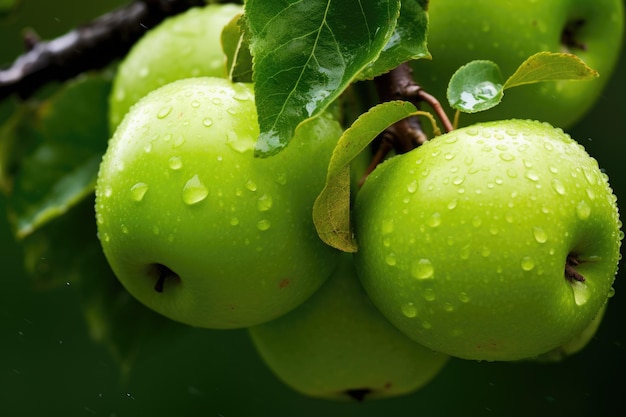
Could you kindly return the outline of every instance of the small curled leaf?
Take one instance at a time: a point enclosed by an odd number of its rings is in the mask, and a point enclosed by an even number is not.
[[[503,77],[498,65],[491,61],[485,60],[475,60],[463,66],[456,71],[451,78],[447,92],[448,101],[453,108],[468,113],[474,113],[486,110],[495,106],[500,102],[503,96]]]

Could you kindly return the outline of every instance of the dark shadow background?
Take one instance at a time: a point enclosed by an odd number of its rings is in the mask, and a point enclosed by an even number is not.
[[[453,416],[602,416],[625,415],[626,331],[624,325],[626,310],[624,274],[618,275],[615,285],[616,294],[609,304],[605,318],[595,338],[584,351],[559,364],[492,363],[452,360],[438,377],[422,390],[405,397],[362,404],[348,404],[309,399],[291,391],[274,378],[255,354],[244,331],[220,331],[194,330],[144,350],[129,378],[123,381],[116,365],[107,351],[89,339],[76,292],[71,286],[48,292],[34,292],[24,272],[19,248],[10,237],[3,200],[0,201],[0,416],[11,416],[172,416],[236,417],[247,416]],[[607,172],[618,198],[626,200],[626,171],[623,166],[626,147],[625,107],[623,101],[626,94],[626,54],[623,54],[618,69],[594,110],[569,131],[581,142]],[[118,0],[80,1],[23,0],[19,13],[7,21],[0,22],[0,65],[7,63],[20,52],[22,27],[33,26],[43,39],[55,36],[122,3]]]

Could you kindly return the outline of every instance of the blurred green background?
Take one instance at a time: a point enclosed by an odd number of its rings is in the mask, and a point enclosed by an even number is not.
[[[615,286],[616,294],[609,304],[605,318],[595,338],[584,351],[559,364],[497,363],[452,360],[438,377],[422,390],[404,397],[361,404],[339,403],[310,399],[293,392],[276,380],[256,355],[244,331],[212,331],[192,329],[144,348],[129,376],[124,378],[107,350],[90,339],[83,317],[78,295],[72,285],[46,292],[34,291],[24,271],[20,250],[12,239],[6,219],[4,200],[0,201],[0,416],[40,416],[44,415],[125,417],[130,416],[302,416],[495,416],[596,416],[625,415],[626,332],[622,321],[626,314],[626,285],[619,274]],[[626,57],[623,53],[617,72],[594,110],[569,131],[598,160],[609,176],[618,198],[626,202],[626,172],[623,168],[626,136],[625,112],[622,100],[626,95]],[[86,1],[82,0],[22,0],[17,13],[0,21],[0,65],[8,64],[22,50],[21,32],[26,27],[32,27],[44,39],[56,36],[125,2],[117,0]]]

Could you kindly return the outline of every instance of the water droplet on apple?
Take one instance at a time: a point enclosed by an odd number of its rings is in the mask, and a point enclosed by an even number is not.
[[[121,230],[123,234],[128,234],[129,232],[129,231],[128,227],[124,224],[121,225]]]
[[[385,261],[387,265],[391,266],[395,266],[397,262],[396,256],[394,253],[390,253],[385,257]]]
[[[422,323],[422,327],[425,329],[430,329],[432,328],[432,324],[431,323],[427,321],[423,321]]]
[[[534,182],[536,182],[539,180],[539,176],[534,170],[530,170],[526,172],[525,177],[526,178]]]
[[[237,226],[239,223],[239,219],[236,217],[234,217],[230,219],[230,225],[233,226]]]
[[[257,229],[261,231],[266,231],[270,229],[271,225],[271,224],[270,220],[266,219],[262,219],[257,222]]]
[[[436,212],[432,214],[428,220],[428,225],[433,228],[435,228],[441,225],[441,215],[437,212]]]
[[[521,266],[524,271],[530,271],[535,268],[535,263],[531,256],[525,256],[521,261]]]
[[[455,198],[448,203],[447,208],[450,210],[452,210],[456,208],[458,204],[458,199]]]
[[[434,290],[432,288],[428,288],[424,291],[423,296],[423,298],[427,301],[433,301],[437,298],[436,297]]]
[[[514,160],[515,158],[515,156],[509,153],[505,152],[504,152],[499,155],[500,159],[506,162],[509,162]]]
[[[445,302],[443,306],[444,311],[449,312],[453,312],[455,309],[454,305],[448,302]]]
[[[148,189],[148,185],[142,182],[139,182],[132,186],[130,190],[131,194],[131,198],[135,201],[138,202],[142,201]]]
[[[425,279],[432,279],[434,276],[434,268],[430,260],[426,259],[420,259],[413,263],[411,272],[414,278],[422,280]]]
[[[479,130],[477,128],[471,127],[467,129],[466,128],[466,133],[471,136],[477,136],[479,134]]]
[[[271,196],[267,194],[263,194],[262,196],[257,199],[256,205],[258,210],[264,212],[262,211],[267,211],[271,209],[273,203],[272,198]]]
[[[544,229],[536,225],[533,229],[533,233],[535,240],[539,243],[544,243],[548,240],[548,236]]]
[[[590,296],[587,285],[583,282],[574,280],[571,284],[573,292],[575,303],[579,306],[585,305],[588,300]]]
[[[407,187],[407,191],[412,194],[416,192],[418,187],[418,184],[416,180],[413,180]]]
[[[159,119],[163,119],[167,117],[171,112],[173,107],[168,105],[161,108],[157,113],[157,118]]]
[[[254,181],[250,180],[248,180],[245,185],[245,188],[249,190],[249,191],[253,191],[253,192],[257,190],[257,185]]]
[[[458,297],[459,300],[464,303],[468,303],[470,301],[470,297],[469,296],[466,292],[460,292],[457,297]]]
[[[607,293],[607,298],[612,298],[614,296],[616,291],[615,291],[614,287],[611,287],[609,290],[608,295]]]
[[[181,157],[177,156],[171,156],[173,157],[169,158],[168,164],[170,169],[174,170],[178,170],[182,168],[182,166],[183,166]]]
[[[506,170],[507,174],[510,178],[517,178],[518,176],[518,174],[516,170],[512,168],[510,168]]]
[[[576,213],[579,219],[582,220],[587,220],[590,216],[591,212],[591,208],[586,201],[582,200],[578,204],[576,208]]]
[[[466,177],[463,175],[459,175],[454,178],[452,182],[455,185],[460,185],[465,181]]]
[[[401,307],[402,312],[405,316],[409,318],[413,318],[416,317],[417,313],[417,309],[413,303],[409,302]]]
[[[198,203],[202,201],[207,197],[209,192],[206,186],[199,179],[198,175],[194,175],[191,179],[189,179],[183,188],[182,193],[182,198],[184,203],[188,205],[193,205]]]
[[[191,107],[195,108],[199,108],[200,106],[200,102],[197,100],[192,100],[191,103]]]
[[[481,249],[481,255],[484,257],[489,257],[491,253],[489,248],[486,246],[482,246]]]
[[[213,125],[213,120],[211,118],[207,117],[202,120],[202,123],[204,127],[209,127]]]
[[[561,195],[565,195],[566,191],[564,186],[561,181],[555,178],[556,179],[553,179],[551,183],[552,187],[557,193]]]
[[[110,197],[112,194],[112,188],[110,186],[106,186],[104,192],[104,197]]]

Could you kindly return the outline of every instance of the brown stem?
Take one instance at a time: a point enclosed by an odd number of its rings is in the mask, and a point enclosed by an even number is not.
[[[52,81],[64,81],[88,70],[103,68],[115,59],[123,56],[130,48],[146,31],[159,23],[167,17],[180,13],[192,7],[206,4],[204,0],[135,0],[134,2],[106,14],[53,40],[41,42],[34,33],[28,32],[24,40],[27,51],[16,59],[8,68],[0,70],[0,100],[16,93],[23,98],[27,98],[44,85]]]

